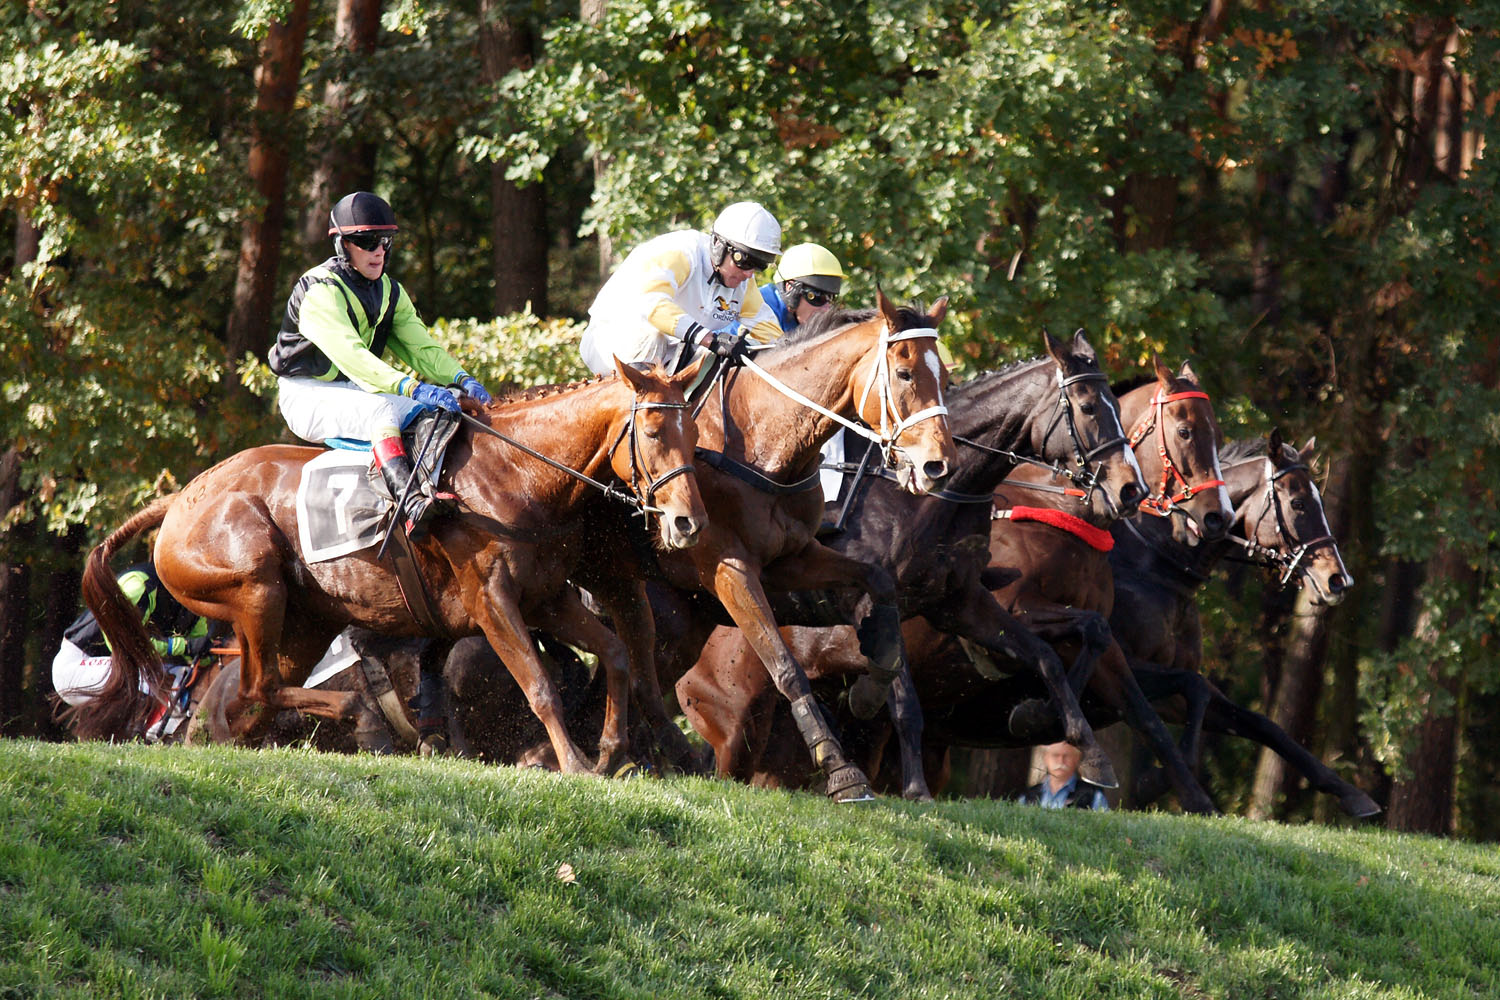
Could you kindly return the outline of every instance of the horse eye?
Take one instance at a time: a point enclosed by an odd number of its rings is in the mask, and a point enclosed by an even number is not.
[[[901,368],[896,371],[896,375],[898,379],[905,382],[909,382],[913,381],[913,375],[911,370],[906,368]]]
[[[1190,438],[1192,434],[1191,428],[1184,424],[1179,424],[1176,430],[1177,436],[1185,440]]]
[[[1305,500],[1298,498],[1291,500],[1290,505],[1295,512],[1300,513],[1304,513],[1306,510],[1306,504]]]
[[[1085,402],[1078,405],[1081,413],[1087,416],[1093,416],[1096,411],[1096,405],[1092,402]]]

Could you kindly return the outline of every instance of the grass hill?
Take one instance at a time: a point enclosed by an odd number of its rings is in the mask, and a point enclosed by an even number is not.
[[[1053,812],[989,801],[837,806],[813,795],[774,793],[708,780],[609,782],[443,760],[326,756],[302,749],[266,752],[0,741],[0,998],[67,997],[942,998],[1492,998],[1500,995],[1500,853],[1488,846],[1393,834],[1151,814]]]

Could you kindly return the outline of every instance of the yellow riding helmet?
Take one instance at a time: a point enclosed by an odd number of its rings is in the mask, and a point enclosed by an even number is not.
[[[836,257],[823,246],[813,243],[803,243],[788,248],[783,254],[772,279],[778,284],[788,281],[797,281],[809,287],[834,294],[839,294],[845,275]]]

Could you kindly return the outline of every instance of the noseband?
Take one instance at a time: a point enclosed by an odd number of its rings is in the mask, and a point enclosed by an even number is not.
[[[645,410],[687,410],[692,404],[685,402],[679,403],[643,401],[637,398],[633,401],[627,422],[609,453],[611,457],[628,434],[630,446],[631,489],[639,498],[637,513],[644,517],[654,514],[659,516],[664,512],[654,505],[655,494],[667,483],[678,476],[692,472],[694,467],[691,461],[669,470],[652,480],[649,470],[643,470],[647,481],[642,488],[640,473],[644,468],[636,432],[636,413]]]
[[[1143,500],[1139,509],[1154,516],[1167,517],[1176,512],[1189,516],[1183,505],[1201,492],[1227,485],[1223,479],[1208,480],[1195,485],[1190,483],[1172,461],[1168,453],[1164,407],[1168,403],[1185,399],[1211,400],[1207,393],[1195,390],[1166,394],[1158,386],[1146,411],[1129,436],[1129,444],[1133,448],[1139,445],[1154,428],[1157,432],[1157,449],[1162,468],[1162,478],[1158,491]],[[1168,492],[1175,483],[1181,483],[1182,489],[1173,495]]]

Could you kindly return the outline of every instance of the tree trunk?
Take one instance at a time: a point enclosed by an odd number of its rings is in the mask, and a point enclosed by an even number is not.
[[[598,242],[598,260],[599,264],[598,285],[602,285],[609,277],[615,267],[613,243],[607,227],[608,220],[602,218],[595,229]],[[583,22],[593,25],[602,24],[607,6],[607,0],[580,0],[580,11]],[[601,181],[608,168],[608,160],[597,152],[593,158],[593,170],[595,182],[595,191],[599,189]]]
[[[1457,715],[1463,677],[1457,672],[1447,672],[1441,660],[1426,665],[1426,678],[1433,695],[1428,696],[1415,747],[1406,757],[1408,775],[1394,781],[1386,824],[1393,830],[1447,835],[1452,831],[1457,757]],[[1429,563],[1429,579],[1448,579],[1458,582],[1462,591],[1473,592],[1474,573],[1460,555],[1444,545]],[[1449,623],[1439,620],[1436,609],[1426,608],[1419,619],[1416,636],[1434,641]]]
[[[286,207],[286,192],[290,150],[289,141],[307,26],[309,0],[293,0],[286,21],[273,24],[261,48],[261,61],[257,71],[257,98],[254,111],[248,173],[261,207],[243,222],[239,259],[232,309],[226,333],[226,352],[231,365],[239,362],[245,354],[264,355],[272,339],[272,316]]]
[[[34,522],[23,522],[6,532],[0,563],[0,730],[9,733],[12,724],[21,714],[21,697],[24,685],[26,627],[31,611],[30,574],[24,555],[30,544]],[[20,478],[22,455],[16,447],[9,447],[0,457],[0,518],[21,501]]]
[[[516,312],[529,305],[534,314],[545,315],[547,311],[548,243],[544,184],[535,183],[520,187],[505,177],[505,165],[501,162],[490,163],[494,293],[493,299],[496,316]],[[524,19],[508,17],[502,0],[480,0],[480,46],[485,82],[493,86],[513,70],[529,66],[534,56],[534,30]]]
[[[1328,633],[1326,608],[1316,608],[1299,592],[1274,697],[1267,715],[1299,743],[1306,746],[1323,686],[1323,662],[1327,647]],[[1251,818],[1265,820],[1281,814],[1278,805],[1287,790],[1288,768],[1282,758],[1268,748],[1260,752],[1248,813]]]
[[[318,131],[322,153],[308,185],[308,201],[303,223],[302,242],[310,259],[321,259],[329,248],[329,210],[344,194],[357,190],[370,190],[374,185],[375,146],[357,126],[355,136],[342,135],[341,128],[355,110],[346,80],[338,78],[328,80],[324,88],[322,121]],[[352,60],[369,56],[376,48],[380,28],[381,0],[339,0],[335,23],[335,47]],[[352,114],[362,120],[363,114]]]

